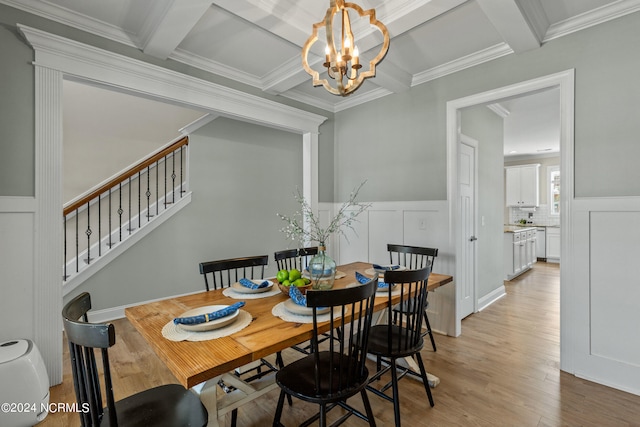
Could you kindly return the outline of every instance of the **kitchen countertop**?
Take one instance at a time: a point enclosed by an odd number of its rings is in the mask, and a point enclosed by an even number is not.
[[[512,233],[516,232],[525,231],[538,228],[536,227],[538,226],[528,225],[530,226],[524,225],[505,225],[504,228],[504,233]]]

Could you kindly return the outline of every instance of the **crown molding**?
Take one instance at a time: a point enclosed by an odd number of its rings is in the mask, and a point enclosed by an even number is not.
[[[605,22],[639,11],[640,11],[640,0],[619,0],[616,2],[612,3],[563,21],[551,25],[548,30],[542,42],[546,42]]]
[[[127,32],[118,27],[59,6],[45,1],[35,0],[0,0],[0,2],[16,9],[22,10],[31,14],[81,30],[111,40],[115,41],[134,48],[140,48],[140,39],[138,35]]]
[[[488,48],[471,54],[447,63],[416,74],[412,77],[412,87],[420,84],[425,83],[468,68],[511,54],[514,51],[505,43],[501,43]]]
[[[189,52],[178,48],[171,54],[170,54],[168,58],[173,60],[229,79],[258,88],[262,89],[262,81],[259,77],[241,70],[234,68]]]
[[[360,93],[356,96],[352,95],[337,103],[334,108],[335,112],[339,112],[383,97],[394,93],[390,91],[381,87],[377,88],[366,92]]]

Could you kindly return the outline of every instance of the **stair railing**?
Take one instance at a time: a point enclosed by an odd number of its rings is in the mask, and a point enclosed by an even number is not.
[[[187,161],[188,137],[184,137],[140,162],[114,178],[64,207],[63,212],[64,256],[63,281],[80,272],[116,245],[120,243],[168,209],[187,192]]]

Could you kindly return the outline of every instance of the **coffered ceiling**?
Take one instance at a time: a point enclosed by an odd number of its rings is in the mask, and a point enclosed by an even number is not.
[[[407,90],[413,86],[462,69],[506,55],[538,48],[549,40],[640,10],[639,0],[355,0],[364,9],[375,8],[379,19],[389,30],[391,41],[388,55],[377,68],[377,74],[349,97],[332,96],[321,87],[313,87],[301,64],[301,48],[311,32],[312,24],[321,21],[329,4],[329,0],[119,0],[98,1],[76,0],[0,0],[4,4],[134,47],[154,57],[174,60],[258,88],[264,92],[289,98],[334,112],[389,94]],[[376,52],[381,41],[374,33],[359,40],[356,32],[356,40],[364,58],[369,52]],[[322,62],[321,51],[313,51],[317,61]]]

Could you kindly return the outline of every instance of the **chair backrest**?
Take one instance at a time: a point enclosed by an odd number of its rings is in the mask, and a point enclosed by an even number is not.
[[[395,244],[388,244],[387,247],[390,257],[391,264],[403,265],[409,269],[419,269],[429,266],[433,271],[433,264],[438,254],[438,249],[436,248],[421,247]]]
[[[423,343],[422,334],[422,328],[423,314],[426,308],[428,278],[430,273],[430,266],[418,270],[386,271],[384,275],[384,282],[390,285],[394,291],[388,293],[390,307],[392,303],[393,295],[399,287],[400,298],[403,302],[398,305],[399,309],[393,310],[387,310],[387,325],[392,325],[388,328],[387,345],[390,352],[395,353],[411,352],[422,348]]]
[[[113,325],[108,323],[104,324],[88,323],[87,313],[91,308],[91,299],[89,294],[84,292],[73,299],[65,305],[62,312],[64,329],[68,339],[74,385],[82,427],[100,427],[100,420],[104,412],[102,400],[102,388],[103,388],[107,403],[107,408],[109,415],[110,427],[118,426],[108,355],[108,348],[115,344],[115,330]],[[101,386],[96,361],[94,349],[100,349],[103,363],[104,381],[104,387]]]
[[[310,259],[318,253],[318,247],[306,247],[308,248],[290,249],[274,252],[274,258],[277,264],[279,270],[285,269],[289,270],[295,268],[301,271],[307,268]]]
[[[252,279],[263,279],[265,268],[268,263],[268,255],[255,256],[211,261],[199,263],[199,270],[204,278],[206,290],[223,288],[229,286],[243,278]]]
[[[311,342],[315,361],[314,373],[316,390],[318,394],[329,395],[342,391],[358,380],[362,381],[364,376],[367,372],[365,366],[369,336],[377,287],[378,275],[360,286],[339,289],[311,291],[307,292],[307,307],[313,307],[313,334]],[[329,307],[330,327],[332,331],[339,327],[340,334],[329,334],[329,338],[325,339],[321,349],[319,344],[318,321],[317,307]],[[337,313],[339,318],[333,319]]]

